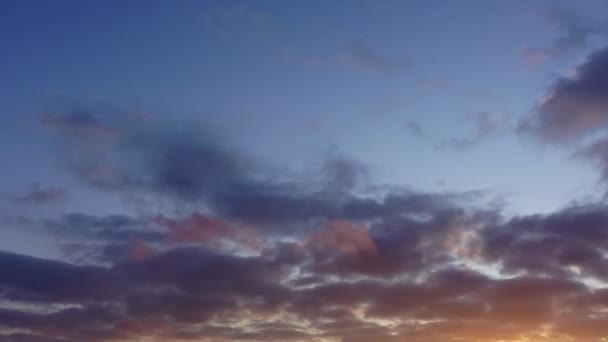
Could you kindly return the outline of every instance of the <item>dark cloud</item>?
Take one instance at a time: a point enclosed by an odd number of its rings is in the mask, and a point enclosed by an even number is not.
[[[593,161],[600,170],[601,172],[601,176],[603,180],[608,180],[608,138],[600,138],[595,141],[584,147],[575,153],[575,156]]]
[[[551,142],[561,142],[584,138],[607,127],[608,123],[608,103],[605,98],[608,91],[608,49],[601,49],[594,52],[567,77],[561,77],[554,82],[548,92],[540,102],[535,112],[520,121],[519,130],[524,133],[530,134],[544,141]]]
[[[370,225],[345,221],[329,221],[300,243],[269,243],[261,253],[248,256],[219,252],[203,247],[173,248],[139,260],[127,260],[108,267],[80,266],[5,253],[0,258],[1,268],[7,270],[0,279],[2,299],[40,307],[37,313],[15,309],[0,311],[0,326],[23,331],[17,338],[60,338],[65,340],[118,341],[136,337],[158,339],[211,340],[220,338],[236,341],[288,340],[299,341],[330,337],[345,341],[363,341],[376,338],[415,341],[456,341],[464,339],[534,337],[537,330],[552,324],[539,341],[552,340],[558,333],[576,337],[582,327],[589,326],[591,340],[605,331],[590,320],[575,319],[593,314],[608,298],[602,291],[594,292],[578,279],[590,277],[604,279],[606,261],[601,254],[608,248],[603,228],[608,219],[605,207],[572,207],[550,215],[522,216],[503,221],[496,213],[452,208],[430,211],[426,216],[385,219]],[[502,276],[491,276],[455,263],[459,260],[498,266]],[[54,310],[41,310],[52,303],[75,303],[78,307]],[[81,219],[104,227],[108,221],[125,222],[121,220]],[[388,325],[378,324],[376,320],[398,322]]]
[[[110,270],[101,267],[87,266],[80,267],[60,262],[44,260],[0,251],[0,264],[4,271],[0,277],[0,287],[4,293],[6,298],[21,300],[41,302],[77,303],[91,301],[97,301],[111,299],[121,294],[124,284],[124,279]]]
[[[272,22],[271,17],[266,13],[260,9],[248,4],[233,4],[223,8],[217,13],[209,13],[203,17],[205,26],[214,33],[219,35],[224,38],[229,38],[233,39],[241,37],[256,38],[261,38],[271,36],[277,29],[276,24]]]
[[[537,274],[545,274],[549,276],[570,277],[584,276],[604,280],[608,279],[608,262],[603,253],[608,248],[606,232],[604,228],[608,221],[608,212],[606,207],[587,206],[570,208],[557,213],[544,216],[540,215],[521,217],[515,217],[501,226],[483,231],[483,256],[492,262],[499,262],[503,270],[509,273],[515,274],[522,271]]]
[[[152,253],[156,246],[162,246],[171,236],[170,232],[150,226],[151,218],[137,218],[129,215],[113,214],[102,216],[79,213],[68,213],[52,219],[45,219],[38,222],[33,222],[29,224],[30,229],[41,230],[54,238],[65,255],[73,261],[80,263],[110,264],[121,260],[142,257]]]
[[[602,179],[606,181],[608,174],[608,158],[606,147],[608,123],[608,104],[606,100],[608,93],[608,47],[593,52],[579,65],[573,71],[570,76],[557,78],[533,112],[521,119],[518,128],[519,132],[545,143],[566,146],[576,146],[577,150],[574,155],[579,158],[594,161],[602,173]]]
[[[448,342],[498,340],[554,341],[582,336],[593,342],[606,335],[600,313],[608,298],[604,289],[593,289],[594,284],[608,281],[607,238],[608,209],[603,205],[572,206],[550,214],[507,217],[495,208],[482,204],[485,192],[425,193],[394,186],[380,186],[372,182],[369,168],[342,156],[330,156],[305,176],[267,172],[269,167],[232,149],[201,127],[168,123],[131,115],[66,113],[46,116],[43,123],[57,133],[63,164],[91,187],[122,194],[154,195],[174,203],[182,210],[154,212],[148,216],[67,214],[41,221],[41,228],[54,233],[63,247],[82,257],[75,263],[45,260],[3,252],[0,257],[0,297],[6,305],[0,311],[0,341],[122,341],[135,339],[201,341],[306,341],[328,339],[345,342],[372,341]],[[491,113],[474,114],[479,140],[499,129]],[[91,165],[102,166],[103,173],[88,172]]]

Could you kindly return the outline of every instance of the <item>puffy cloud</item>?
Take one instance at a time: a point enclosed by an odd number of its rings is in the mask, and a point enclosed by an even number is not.
[[[366,227],[348,222],[348,221],[337,220],[329,222],[325,229],[312,235],[307,242],[311,248],[321,253],[328,251],[334,251],[339,254],[372,254],[378,251]]]
[[[584,62],[577,66],[569,76],[558,78],[552,85],[547,93],[532,112],[521,119],[518,126],[519,132],[532,137],[543,142],[558,145],[576,145],[577,151],[573,154],[577,157],[595,162],[602,173],[602,180],[608,179],[608,157],[606,153],[608,121],[608,104],[606,100],[608,93],[608,48],[603,48],[591,53]]]
[[[608,280],[608,259],[604,256],[608,243],[608,237],[604,229],[608,218],[606,207],[584,206],[571,208],[545,216],[539,215],[513,218],[503,225],[482,231],[484,244],[483,253],[487,260],[500,262],[502,269],[509,273],[527,272],[528,273],[562,277],[575,277],[579,276],[596,278],[604,281]]]
[[[558,32],[551,48],[552,54],[561,54],[568,51],[585,46],[592,36],[605,33],[605,29],[602,23],[595,23],[591,20],[583,15],[567,8],[556,6],[552,6],[545,9],[543,13],[544,17],[554,28]]]
[[[554,37],[548,46],[542,48],[525,46],[519,50],[529,65],[535,65],[551,58],[559,57],[576,50],[586,47],[594,37],[605,37],[607,31],[605,22],[596,21],[570,9],[558,6],[551,6],[544,9],[541,14],[543,19],[554,30]]]

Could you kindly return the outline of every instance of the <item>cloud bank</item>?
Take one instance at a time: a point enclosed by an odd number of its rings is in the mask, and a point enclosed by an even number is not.
[[[137,116],[86,111],[46,114],[40,119],[45,131],[55,137],[60,162],[71,174],[89,187],[113,194],[153,196],[170,201],[184,210],[154,212],[144,215],[69,213],[30,222],[30,228],[51,232],[64,251],[66,260],[54,261],[0,251],[0,283],[0,338],[4,341],[168,341],[434,341],[599,341],[608,335],[607,293],[608,269],[608,208],[602,204],[571,206],[550,214],[507,217],[497,208],[483,205],[484,192],[446,193],[424,193],[401,187],[375,184],[364,166],[345,157],[332,157],[311,175],[277,174],[270,167],[225,144],[204,127]],[[585,107],[569,118],[560,106],[590,99],[597,107],[602,83],[587,71],[597,69],[603,53],[593,54],[576,79],[560,80],[552,89],[549,100],[542,102],[536,117],[525,119],[520,129],[543,140],[570,139],[602,127],[604,120],[596,120],[592,126],[583,116],[591,115]],[[488,129],[481,117],[479,130]]]

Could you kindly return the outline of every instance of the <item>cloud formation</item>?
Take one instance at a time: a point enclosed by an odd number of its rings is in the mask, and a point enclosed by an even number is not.
[[[593,161],[601,171],[602,180],[608,179],[608,151],[607,147],[608,135],[608,103],[606,99],[608,92],[608,48],[603,48],[593,52],[567,76],[560,77],[552,84],[546,94],[531,113],[520,119],[518,126],[519,133],[533,138],[544,143],[562,146],[572,146],[576,148],[574,155],[579,158]]]
[[[29,219],[30,229],[41,229],[53,235],[66,253],[65,261],[49,260],[0,251],[0,298],[0,339],[9,341],[104,342],[146,339],[153,341],[404,341],[567,341],[575,339],[598,341],[608,333],[604,308],[607,303],[608,262],[607,207],[601,204],[568,207],[546,215],[507,216],[483,202],[484,192],[446,193],[417,192],[397,186],[375,184],[366,167],[345,157],[333,156],[308,177],[271,173],[265,164],[247,157],[199,129],[134,117],[67,112],[43,117],[43,125],[56,137],[61,164],[90,188],[117,194],[134,193],[171,200],[180,210],[161,210],[143,215],[68,213],[40,220]],[[90,177],[90,162],[110,171],[112,179]],[[485,115],[478,115],[478,130],[491,132],[494,123]]]
[[[583,138],[599,130],[605,129],[608,123],[608,103],[605,98],[608,91],[608,49],[604,48],[596,51],[589,55],[585,61],[574,69],[569,76],[561,77],[554,82],[545,96],[538,105],[536,112],[522,120],[519,127],[520,131],[531,134],[545,141],[552,142],[557,142]]]
[[[607,23],[591,19],[582,14],[568,8],[557,6],[550,6],[543,9],[541,16],[544,22],[546,22],[554,32],[554,39],[545,47],[533,47],[525,46],[520,49],[520,52],[526,60],[532,66],[543,62],[551,58],[557,58],[567,54],[573,51],[580,50],[590,45],[592,39],[598,37],[605,37],[608,32],[608,27]]]
[[[504,220],[494,212],[460,210],[436,211],[427,218],[389,220],[367,227],[345,221],[332,221],[310,234],[305,243],[270,242],[259,254],[243,255],[214,251],[202,245],[172,248],[141,260],[127,260],[106,266],[75,265],[0,252],[0,263],[7,270],[0,279],[3,300],[40,309],[23,311],[18,306],[0,311],[2,326],[15,332],[4,337],[10,340],[34,341],[39,338],[67,341],[120,341],[145,337],[155,340],[297,341],[324,340],[352,341],[393,340],[425,341],[494,340],[515,341],[523,337],[540,341],[565,341],[583,336],[589,340],[599,340],[608,332],[601,311],[608,297],[605,289],[593,286],[584,279],[604,280],[608,275],[608,262],[603,255],[608,247],[604,229],[607,218],[605,206],[571,207],[555,214],[525,216]],[[480,250],[470,259],[462,259],[453,248],[458,243],[467,245],[467,250]],[[473,265],[497,266],[498,274],[490,274]],[[473,237],[461,239],[463,230]]]
[[[475,126],[475,131],[472,136],[453,138],[447,139],[436,145],[437,148],[442,149],[464,150],[474,147],[486,139],[498,133],[506,127],[508,123],[506,114],[500,113],[492,113],[484,111],[476,111],[468,114]]]
[[[53,202],[62,200],[66,198],[67,194],[66,190],[61,188],[52,186],[44,187],[38,184],[33,184],[30,188],[28,192],[16,198],[16,202],[22,203],[26,203],[40,205],[47,204]]]
[[[356,65],[366,69],[384,72],[389,72],[394,71],[397,67],[396,63],[380,55],[373,50],[365,40],[361,39],[354,39],[345,47],[345,56],[346,60]]]

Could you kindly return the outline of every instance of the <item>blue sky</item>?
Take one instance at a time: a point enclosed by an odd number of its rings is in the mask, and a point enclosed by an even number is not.
[[[58,3],[3,3],[2,37],[4,81],[2,91],[5,148],[44,149],[44,142],[26,127],[34,114],[74,103],[106,102],[121,108],[208,122],[231,135],[232,142],[289,166],[306,164],[328,149],[336,149],[377,167],[381,175],[416,188],[438,190],[492,189],[507,196],[517,212],[547,211],[564,204],[564,195],[587,195],[594,187],[593,170],[560,152],[532,147],[513,134],[509,126],[532,109],[555,74],[563,74],[584,56],[585,47],[560,58],[531,65],[522,51],[526,48],[545,48],[560,34],[544,12],[555,3],[469,1],[451,4],[438,1],[420,2],[285,3],[263,2],[255,3],[185,1],[178,6],[160,0],[143,5],[136,1],[88,3],[65,1]],[[475,135],[475,124],[469,114],[481,111],[500,116],[501,132],[463,151],[445,151],[436,147],[444,140]],[[43,158],[28,158],[32,153],[13,154],[13,163],[21,175],[4,186],[21,186],[33,181],[40,182],[55,167]],[[601,13],[603,2],[588,3],[579,11],[586,14]],[[380,66],[366,60],[365,52],[357,54],[357,43],[380,61]],[[422,138],[411,134],[407,126],[413,121],[421,128]]]
[[[348,203],[366,200],[382,206],[429,198],[434,208],[417,214],[441,221],[446,207],[464,209],[468,214],[454,219],[450,227],[476,223],[473,236],[481,226],[499,225],[501,230],[542,217],[548,219],[602,206],[608,169],[601,137],[605,132],[603,57],[608,31],[608,3],[602,1],[210,1],[4,1],[0,2],[0,150],[3,159],[0,177],[0,250],[77,264],[112,265],[117,260],[95,257],[100,240],[82,242],[78,230],[132,227],[150,248],[166,254],[205,236],[204,247],[226,252],[227,245],[245,252],[241,234],[251,228],[269,244],[280,240],[299,241],[307,248],[310,241],[330,241],[346,231],[375,253],[381,250],[383,234],[376,227],[390,218],[373,216],[363,209],[352,215]],[[173,236],[162,241],[147,240],[148,226],[169,230]],[[136,254],[142,252],[138,237],[121,246]],[[486,255],[481,268],[488,270],[495,260]],[[486,210],[495,212],[501,224],[488,219]],[[192,233],[192,226],[204,225],[205,233]],[[230,222],[231,226],[210,223],[211,218]],[[218,234],[219,247],[205,245]],[[321,224],[327,232],[315,232],[312,226]],[[117,216],[129,218],[123,226]],[[474,268],[472,260],[459,260]]]

